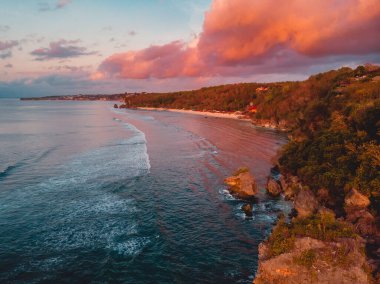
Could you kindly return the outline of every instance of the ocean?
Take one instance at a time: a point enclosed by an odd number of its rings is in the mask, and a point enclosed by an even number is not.
[[[111,102],[23,101],[12,99],[0,99],[0,283],[251,283],[258,264],[258,246],[268,235],[279,212],[289,210],[289,205],[283,199],[267,197],[264,187],[276,152],[287,141],[284,133],[253,127],[250,122],[170,112],[114,109]],[[260,187],[259,199],[253,206],[253,217],[248,219],[240,209],[243,203],[230,196],[222,180],[241,166],[249,166]]]

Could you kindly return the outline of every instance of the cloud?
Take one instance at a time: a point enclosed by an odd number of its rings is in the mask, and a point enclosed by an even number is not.
[[[10,29],[11,28],[7,25],[0,25],[0,32],[3,32],[4,33],[9,31]]]
[[[133,36],[137,35],[137,32],[133,30],[129,31],[128,34],[129,36]]]
[[[19,43],[18,41],[14,40],[10,41],[0,41],[0,51],[10,49],[13,47],[18,45]]]
[[[71,0],[58,0],[57,5],[56,3],[56,8],[59,9],[60,9],[66,6],[72,2]]]
[[[13,65],[9,63],[3,66],[6,68],[13,68]]]
[[[51,67],[47,68],[50,70],[61,71],[78,72],[84,72],[86,70],[91,68],[93,66],[89,65],[83,66],[78,66],[62,65],[58,65],[60,66]]]
[[[112,31],[113,29],[113,27],[111,26],[106,26],[101,29],[104,31]]]
[[[179,41],[175,41],[168,44],[160,46],[152,46],[143,50],[134,52],[134,51],[119,54],[115,54],[108,58],[100,67],[100,71],[110,74],[117,74],[118,77],[125,78],[142,79],[151,77],[158,78],[164,78],[175,77],[179,74],[185,74],[188,72],[190,76],[190,70],[183,70],[184,66],[187,66],[186,62],[191,59],[191,52],[186,48],[185,44]],[[172,63],[177,62],[177,65]]]
[[[36,56],[36,60],[42,61],[44,60],[69,58],[81,56],[86,55],[91,55],[97,53],[88,51],[86,47],[77,46],[78,40],[73,41],[61,40],[56,42],[51,42],[47,48],[40,48],[35,50],[31,52],[31,56],[32,55]]]
[[[0,58],[3,59],[8,58],[12,56],[12,48],[18,45],[19,45],[19,41],[13,40],[9,41],[0,41]]]
[[[147,85],[144,82],[137,84],[128,80],[113,80],[93,81],[89,79],[89,72],[80,72],[38,74],[30,74],[24,77],[9,81],[0,81],[0,98],[34,97],[60,95],[93,94],[104,94],[123,93],[126,91],[137,90],[143,90],[141,89]]]
[[[38,3],[40,13],[41,12],[43,12],[52,11],[64,8],[66,6],[72,2],[72,0],[59,0],[54,4],[56,5],[51,6],[50,4],[46,2],[42,2]]]
[[[160,46],[153,46],[140,50],[115,54],[104,60],[97,70],[105,77],[132,78],[139,79],[202,76],[233,76],[266,73],[275,73],[281,70],[300,70],[300,68],[311,68],[315,65],[330,64],[332,59],[335,62],[349,62],[356,61],[371,55],[377,58],[380,53],[380,42],[378,34],[380,29],[380,6],[377,0],[316,0],[312,1],[296,0],[281,2],[274,0],[253,1],[249,0],[213,0],[210,10],[206,12],[202,31],[194,41],[188,43],[176,41]]]

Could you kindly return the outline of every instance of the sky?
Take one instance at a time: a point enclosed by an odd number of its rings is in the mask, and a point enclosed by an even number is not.
[[[367,63],[380,64],[380,0],[295,0],[289,1],[267,0],[68,0],[0,0],[0,97],[20,97],[33,96],[116,93],[152,91],[159,92],[195,89],[206,86],[242,82],[264,82],[302,80],[313,74],[345,66],[353,67]]]

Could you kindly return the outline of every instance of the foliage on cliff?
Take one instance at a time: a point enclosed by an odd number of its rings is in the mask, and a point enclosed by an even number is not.
[[[289,251],[294,247],[295,238],[308,237],[324,241],[336,241],[341,238],[355,238],[356,236],[353,226],[346,222],[337,220],[333,215],[326,213],[319,213],[307,218],[295,219],[289,224],[285,222],[284,218],[280,218],[276,226],[273,230],[267,242],[268,243],[269,253],[268,251],[270,257],[276,256]]]
[[[342,69],[315,76],[316,81],[327,81],[336,82],[307,107],[295,133],[299,132],[297,138],[286,145],[279,160],[283,170],[299,177],[306,184],[316,191],[321,188],[328,189],[330,195],[334,197],[338,204],[342,204],[343,198],[351,188],[355,188],[371,198],[373,213],[378,214],[380,197],[380,82],[369,79],[371,74],[359,66],[356,70]],[[366,77],[355,80],[353,76],[360,71]]]
[[[302,82],[287,82],[260,84],[256,83],[245,83],[203,88],[199,90],[173,93],[149,93],[130,95],[125,98],[126,107],[157,107],[202,110],[233,111],[246,111],[249,104],[257,105],[257,112],[248,114],[254,119],[265,119],[275,122],[286,121],[286,125],[291,128],[291,134],[294,139],[285,148],[280,159],[282,170],[298,176],[301,180],[315,191],[321,188],[327,189],[337,204],[342,204],[343,199],[348,190],[353,187],[371,198],[372,202],[372,211],[379,208],[380,196],[380,82],[380,68],[372,65],[358,67],[354,70],[347,67],[315,75]]]

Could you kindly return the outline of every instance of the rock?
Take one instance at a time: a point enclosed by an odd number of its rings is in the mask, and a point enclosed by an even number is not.
[[[294,207],[298,214],[298,217],[303,218],[305,218],[311,216],[318,208],[318,202],[316,198],[311,190],[307,188],[304,188],[299,191],[294,201]]]
[[[328,189],[324,188],[320,188],[317,192],[317,197],[319,202],[323,204],[326,204],[328,202],[329,198],[329,193]]]
[[[360,235],[365,236],[372,235],[376,233],[376,226],[375,217],[369,212],[365,209],[361,209],[363,210],[357,210],[349,211],[349,215],[347,213],[346,220],[354,224],[356,230]]]
[[[296,238],[294,248],[290,251],[268,259],[268,248],[264,245],[259,245],[259,265],[257,273],[253,283],[258,284],[281,283],[285,284],[290,283],[315,283],[319,284],[340,283],[346,283],[369,284],[370,280],[365,268],[366,260],[362,252],[364,245],[360,240],[354,239],[347,240],[343,243],[327,242],[306,237],[304,238]]]
[[[229,188],[230,193],[238,198],[243,199],[251,199],[257,194],[258,190],[256,182],[254,178],[250,173],[249,171],[245,171],[247,172],[242,172],[237,175],[226,178],[224,181],[229,187],[228,190]]]
[[[247,215],[245,216],[253,216],[253,211],[252,213],[253,208],[251,204],[247,203],[245,204],[241,207],[242,211]]]
[[[114,108],[118,108],[118,105],[116,104],[114,104]]]
[[[269,177],[267,181],[267,183],[266,188],[268,193],[273,196],[278,196],[280,195],[282,191],[280,183],[279,183],[274,179],[271,177]]]
[[[298,191],[299,191],[301,186],[296,184],[290,184],[288,187],[284,188],[283,192],[286,200],[293,200],[295,196],[296,196]]]
[[[345,205],[346,211],[351,211],[357,209],[363,209],[367,208],[370,204],[370,202],[369,198],[364,195],[360,193],[355,189],[353,188],[346,196],[344,201]]]
[[[282,175],[280,177],[280,181],[279,179],[281,187],[283,190],[288,187],[288,184],[285,177]]]
[[[297,176],[286,176],[288,177],[281,176],[280,178],[280,182],[282,190],[284,194],[286,200],[290,200],[294,199],[294,198],[298,192],[302,187],[302,186]]]
[[[258,249],[258,256],[260,261],[265,260],[269,258],[269,250],[268,245],[263,242],[259,244]]]

